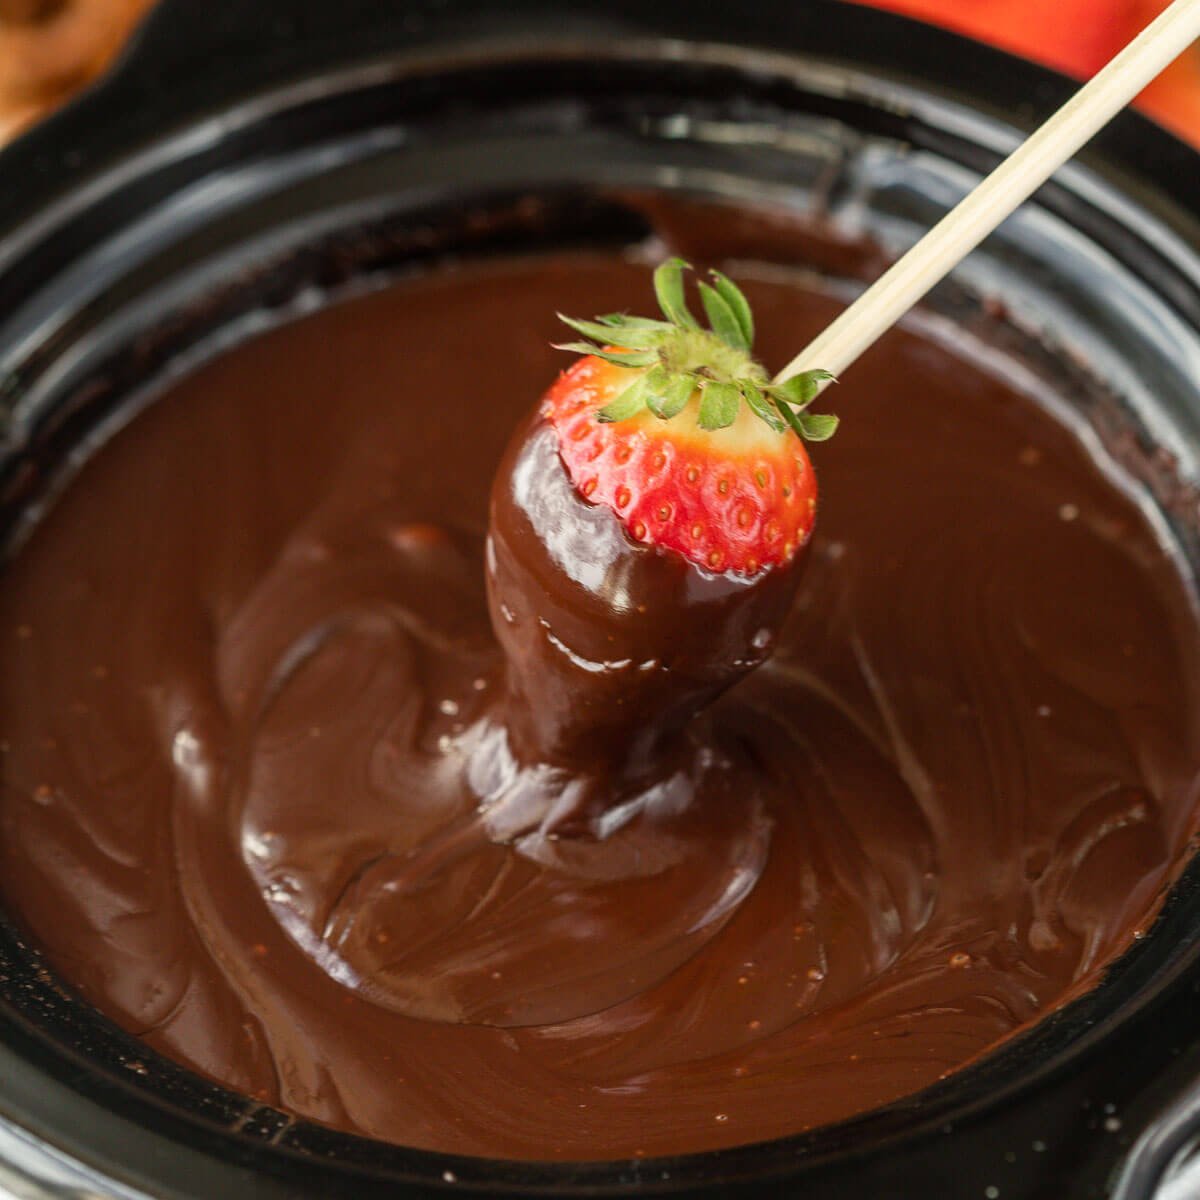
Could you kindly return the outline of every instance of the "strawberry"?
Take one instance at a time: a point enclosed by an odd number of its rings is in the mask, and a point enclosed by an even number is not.
[[[677,553],[706,571],[750,577],[790,562],[812,535],[817,505],[817,482],[804,442],[826,440],[836,429],[837,417],[807,411],[828,373],[816,370],[775,385],[752,355],[753,316],[743,293],[716,270],[698,288],[710,328],[703,329],[686,306],[683,277],[687,264],[674,257],[655,270],[655,289],[664,320],[613,314],[592,321],[560,316],[567,325],[590,340],[559,347],[585,355],[560,375],[543,400],[542,417],[557,431],[559,454],[574,487],[588,502],[611,509],[632,541]]]
[[[510,440],[493,482],[485,557],[489,612],[506,662],[501,751],[489,742],[472,785],[490,806],[505,795],[522,821],[532,812],[553,811],[553,824],[576,820],[638,796],[671,795],[679,779],[697,779],[716,761],[691,723],[707,704],[768,658],[793,602],[815,516],[817,488],[804,443],[832,435],[837,418],[809,411],[826,373],[819,370],[776,385],[752,356],[753,318],[743,294],[719,272],[698,286],[710,328],[702,328],[686,307],[683,262],[673,258],[658,267],[654,279],[662,320],[615,314],[591,321],[562,318],[588,340],[562,347],[585,355],[565,371]]]

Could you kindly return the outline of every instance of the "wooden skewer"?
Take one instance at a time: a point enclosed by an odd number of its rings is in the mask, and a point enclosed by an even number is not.
[[[822,368],[838,376],[927,293],[1141,91],[1200,36],[1200,0],[1176,0],[1166,10],[985,179],[776,376],[777,384],[805,371]]]

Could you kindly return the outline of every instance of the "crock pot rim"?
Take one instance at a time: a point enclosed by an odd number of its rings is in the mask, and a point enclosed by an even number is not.
[[[478,43],[483,40],[471,24],[504,12],[507,22],[486,21],[487,40],[500,43],[512,36],[511,23],[544,38],[547,28],[592,50],[600,32],[609,38],[733,46],[875,74],[893,83],[915,82],[923,94],[982,108],[1019,131],[1029,131],[1072,94],[1079,84],[1062,73],[946,29],[851,0],[808,0],[802,5],[770,3],[742,6],[734,31],[714,8],[687,0],[573,0],[568,8],[552,0],[516,0],[499,6],[492,0],[410,0],[400,21],[384,28],[370,0],[346,0],[324,8],[314,0],[278,0],[267,14],[239,4],[216,20],[205,0],[159,0],[129,40],[116,65],[104,77],[0,151],[16,186],[0,187],[0,238],[97,172],[128,156],[131,144],[158,140],[164,125],[178,126],[230,107],[229,79],[237,79],[239,99],[296,81],[334,60],[358,65],[381,54],[380,42],[390,42],[387,57],[462,42],[465,31]],[[1137,109],[1127,109],[1097,135],[1080,157],[1104,162],[1151,184],[1174,204],[1167,221],[1195,245],[1200,237],[1200,173],[1185,168],[1195,165],[1196,151]],[[849,18],[855,26],[852,55],[840,30]],[[207,67],[180,80],[188,63]]]

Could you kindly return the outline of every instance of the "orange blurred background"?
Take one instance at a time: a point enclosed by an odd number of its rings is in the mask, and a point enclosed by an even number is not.
[[[105,68],[153,0],[0,0],[0,143],[77,91]],[[859,0],[943,25],[1083,78],[1089,77],[1167,4],[1162,0]],[[1177,133],[1200,145],[1200,49],[1198,45],[1163,75],[1142,97],[1143,109]],[[214,4],[266,3],[270,0],[210,0]]]
[[[1168,5],[1166,0],[935,0],[861,0],[868,3],[946,27],[1055,68],[1080,79],[1089,78]],[[1200,146],[1200,42],[1150,85],[1138,103],[1142,110],[1179,135]]]

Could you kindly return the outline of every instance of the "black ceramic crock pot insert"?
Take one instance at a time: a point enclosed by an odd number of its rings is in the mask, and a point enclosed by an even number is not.
[[[9,534],[23,505],[45,493],[65,455],[151,379],[159,380],[239,334],[365,279],[384,278],[440,255],[636,239],[637,215],[565,171],[542,187],[544,206],[533,230],[502,181],[486,182],[485,159],[464,156],[458,186],[395,175],[396,204],[380,206],[381,172],[411,153],[386,142],[399,131],[420,150],[422,130],[471,130],[514,153],[535,176],[549,137],[583,158],[618,138],[630,163],[654,175],[671,121],[786,124],[800,115],[810,137],[823,122],[977,174],[1067,95],[1071,85],[1050,73],[940,32],[831,0],[724,7],[676,2],[365,3],[294,0],[259,6],[164,0],[111,80],[0,155],[0,394],[10,417],[0,460],[0,502]],[[1094,992],[941,1086],[849,1123],[778,1142],[677,1159],[608,1164],[496,1163],[404,1150],[288,1119],[156,1057],[56,984],[12,925],[0,921],[0,1117],[122,1183],[162,1196],[409,1196],[440,1190],[513,1195],[622,1193],[764,1195],[773,1184],[803,1197],[1023,1197],[1146,1196],[1193,1131],[1192,1087],[1200,1076],[1200,870],[1192,866],[1152,929]],[[1042,211],[1083,231],[1139,287],[1154,295],[1174,335],[1200,346],[1200,157],[1130,113],[1102,134],[1081,172],[1067,172],[1038,197]],[[1149,402],[1179,430],[1181,457],[1200,449],[1197,381],[1140,352],[1133,363]],[[214,180],[242,189],[236,204],[189,226],[171,200]],[[331,220],[317,153],[338,159],[342,191]],[[461,218],[466,194],[498,216],[483,235]],[[1006,266],[1019,275],[1033,230],[1014,232]],[[1200,561],[1194,526],[1179,512],[1175,530],[1193,562]],[[919,203],[898,196],[896,220],[920,220]],[[692,165],[684,136],[680,171],[705,168],[703,145]]]

